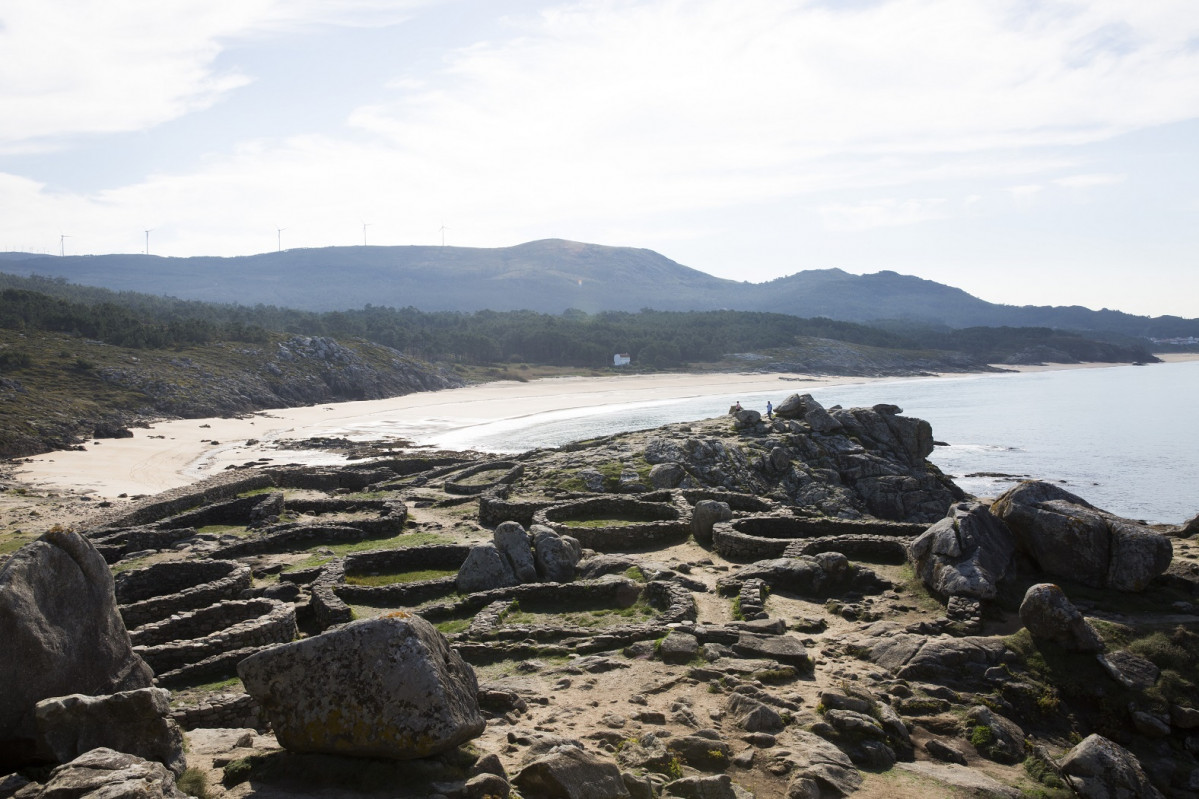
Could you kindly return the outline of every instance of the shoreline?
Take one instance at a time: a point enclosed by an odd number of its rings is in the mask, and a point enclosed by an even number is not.
[[[84,445],[84,451],[55,451],[11,462],[16,480],[40,491],[54,491],[112,501],[128,496],[153,494],[190,484],[229,468],[266,457],[272,466],[292,462],[301,453],[272,447],[277,440],[340,436],[373,441],[385,434],[371,431],[386,426],[388,436],[406,439],[443,435],[479,425],[553,412],[566,412],[611,405],[714,395],[778,393],[778,400],[810,388],[957,377],[997,376],[990,372],[944,373],[933,376],[884,377],[820,376],[792,373],[739,373],[682,373],[545,378],[523,383],[501,381],[384,399],[261,411],[244,417],[170,420],[133,430],[133,438],[92,440]],[[1128,366],[1124,364],[1084,364],[1002,367],[1014,373]],[[1165,362],[1199,360],[1199,353],[1160,354]],[[345,463],[344,457],[325,453],[323,463]],[[322,462],[320,454],[311,454],[303,460],[316,464]],[[713,408],[714,417],[724,410]]]

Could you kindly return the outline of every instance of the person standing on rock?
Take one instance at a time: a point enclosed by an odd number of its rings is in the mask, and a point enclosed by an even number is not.
[[[768,400],[766,404],[766,415],[768,419],[773,419],[772,415],[773,409],[772,402]]]

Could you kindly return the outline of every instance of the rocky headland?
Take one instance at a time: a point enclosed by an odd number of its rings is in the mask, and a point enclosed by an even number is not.
[[[832,409],[795,394],[768,419],[753,411],[500,458],[465,452],[380,453],[341,468],[244,466],[210,481],[107,510],[70,530],[55,530],[11,554],[0,569],[0,797],[152,796],[598,797],[1199,796],[1199,689],[1199,523],[1159,527],[1113,516],[1055,485],[1025,481],[991,502],[968,497],[926,460],[934,445],[931,427],[890,405]]]

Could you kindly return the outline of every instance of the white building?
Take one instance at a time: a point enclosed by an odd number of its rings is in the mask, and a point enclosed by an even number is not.
[[[626,353],[621,353],[613,355],[613,366],[621,366],[631,364],[631,357]]]

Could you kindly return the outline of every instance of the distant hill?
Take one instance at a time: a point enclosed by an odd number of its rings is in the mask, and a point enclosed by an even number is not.
[[[205,257],[171,258],[144,255],[54,256],[0,253],[0,272],[61,277],[75,283],[210,302],[271,305],[316,311],[356,309],[367,305],[417,308],[428,311],[530,310],[557,315],[572,307],[591,313],[609,310],[731,310],[764,311],[867,323],[887,320],[958,328],[977,326],[1046,327],[1158,338],[1199,335],[1199,321],[1167,316],[1153,318],[1082,308],[995,305],[947,285],[887,271],[857,277],[838,269],[806,271],[760,284],[721,279],[682,265],[648,249],[603,246],[550,239],[497,249],[426,246],[379,247],[367,246],[303,249],[230,258]]]

